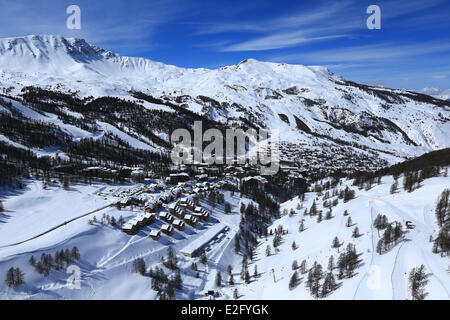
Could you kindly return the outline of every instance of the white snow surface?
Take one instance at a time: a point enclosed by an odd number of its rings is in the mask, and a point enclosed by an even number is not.
[[[225,214],[223,204],[212,208],[203,199],[200,204],[213,214],[208,222],[200,222],[196,230],[190,227],[169,236],[163,234],[157,242],[147,236],[153,230],[158,230],[164,223],[158,220],[131,236],[106,224],[87,224],[95,215],[100,222],[103,213],[117,218],[122,215],[126,221],[142,213],[142,208],[124,208],[120,211],[114,206],[106,207],[124,196],[138,192],[143,185],[114,186],[100,185],[72,185],[68,191],[53,183],[45,190],[39,182],[30,181],[23,191],[2,189],[0,197],[5,207],[5,214],[0,217],[0,275],[5,275],[9,267],[20,267],[24,273],[26,283],[13,290],[0,281],[0,299],[156,299],[156,292],[151,289],[149,277],[133,272],[133,260],[140,257],[146,262],[147,268],[161,266],[160,259],[171,245],[177,255],[184,285],[183,290],[176,292],[176,299],[203,299],[205,291],[212,290],[220,292],[220,299],[232,299],[234,288],[238,289],[241,299],[313,299],[305,285],[307,275],[301,275],[299,285],[290,292],[288,284],[292,272],[291,265],[295,258],[299,264],[305,258],[309,269],[315,260],[326,268],[329,256],[333,255],[336,261],[339,253],[330,244],[336,235],[341,242],[341,253],[348,243],[355,243],[361,262],[352,278],[337,282],[340,287],[325,299],[411,299],[407,278],[411,268],[424,264],[427,272],[426,299],[449,299],[450,279],[448,272],[449,260],[431,252],[430,236],[436,237],[438,230],[434,213],[436,199],[441,192],[450,185],[450,178],[442,176],[425,180],[419,189],[409,193],[400,188],[396,195],[389,192],[393,179],[389,175],[369,191],[356,189],[356,198],[346,203],[340,202],[333,210],[333,218],[318,223],[315,217],[303,216],[304,209],[309,208],[315,198],[320,211],[322,207],[321,197],[313,192],[307,193],[302,209],[297,210],[298,197],[283,203],[280,210],[294,208],[296,214],[283,216],[272,224],[272,229],[280,225],[289,232],[284,237],[279,252],[267,257],[265,251],[267,244],[272,245],[272,236],[260,238],[254,261],[250,261],[249,269],[252,275],[256,264],[261,275],[246,286],[239,276],[242,255],[234,253],[234,237],[239,228],[241,202],[247,204],[252,200],[225,192],[225,200],[232,205],[232,214]],[[46,277],[38,274],[28,261],[32,255],[39,260],[41,253],[51,253],[77,245],[82,259],[73,264],[81,268],[81,289],[71,289],[66,283],[70,275],[65,270],[53,271]],[[373,250],[379,238],[377,231],[372,228],[373,220],[378,213],[386,214],[390,222],[412,221],[416,226],[416,230],[406,230],[403,241],[381,256]],[[195,244],[204,242],[208,260],[206,267],[196,258],[187,257],[180,253]],[[236,285],[228,285],[227,265],[232,265]],[[343,216],[344,209],[349,211],[354,226],[350,228],[345,226],[347,217]],[[215,278],[218,271],[222,273],[223,285],[217,289]],[[297,226],[304,217],[306,230],[300,233]],[[362,236],[353,239],[351,235],[355,225]],[[199,272],[198,279],[190,266],[197,261]],[[63,226],[40,236],[34,237],[59,224]],[[93,211],[91,215],[63,224],[69,220]],[[210,235],[223,229],[213,241]],[[294,240],[298,247],[294,252],[290,246]],[[341,189],[353,181],[344,181]],[[174,272],[164,268],[169,275]]]

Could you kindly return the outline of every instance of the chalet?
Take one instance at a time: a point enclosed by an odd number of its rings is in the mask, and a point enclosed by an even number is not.
[[[174,233],[174,228],[170,225],[165,224],[163,225],[162,225],[160,230],[161,232],[170,236]]]
[[[202,192],[204,190],[201,188],[197,187],[193,189],[193,194],[198,194]]]
[[[199,212],[192,212],[191,215],[193,216],[199,221],[203,220],[203,214]]]
[[[200,174],[202,175],[196,175],[195,178],[197,181],[207,181],[208,177],[208,175],[206,174]]]
[[[170,203],[168,207],[168,210],[170,213],[178,218],[182,219],[184,217],[185,211],[184,209],[180,207],[175,203]]]
[[[181,188],[177,188],[179,187],[175,188],[174,188],[170,191],[173,197],[173,199],[177,199],[180,195],[181,197]]]
[[[253,176],[251,177],[246,177],[242,179],[242,184],[244,188],[250,189],[254,189],[256,188],[260,190],[264,190],[265,188],[265,186],[268,182],[266,178],[259,176]]]
[[[171,194],[169,193],[164,193],[160,195],[158,200],[162,201],[161,202],[166,204],[170,202],[172,199],[173,198]]]
[[[141,199],[140,199],[137,197],[131,197],[129,200],[131,205],[141,205],[142,203]]]
[[[145,212],[152,213],[156,211],[158,206],[154,201],[148,201],[145,205]]]
[[[166,180],[167,183],[175,184],[180,182],[184,182],[190,179],[189,175],[186,173],[178,173],[176,174],[170,174],[168,178]]]
[[[202,184],[201,182],[201,187],[205,190],[211,190],[211,184],[208,182],[203,182]]]
[[[151,213],[150,213],[147,212],[142,215],[144,217],[145,223],[146,225],[150,224],[154,221],[155,217],[155,215]]]
[[[126,222],[122,227],[122,231],[129,235],[131,235],[137,230],[137,226],[134,224],[130,222]]]
[[[184,220],[186,223],[187,224],[195,228],[197,227],[197,225],[198,219],[192,215],[190,214],[188,214],[184,216]]]
[[[204,221],[208,221],[210,216],[210,212],[209,212],[205,210],[202,214],[203,214],[203,219]]]
[[[192,187],[187,185],[183,187],[183,192],[186,194],[191,194],[192,192]]]
[[[144,181],[146,174],[143,170],[139,169],[135,169],[137,170],[133,170],[130,174],[130,177],[132,181],[137,183],[140,182]]]
[[[149,237],[153,239],[153,240],[157,240],[159,239],[161,234],[159,230],[153,230],[149,233]]]
[[[159,215],[159,219],[168,223],[172,223],[174,219],[174,217],[170,214],[167,212],[161,212]]]
[[[151,192],[153,193],[159,190],[158,185],[153,183],[153,184],[148,185],[146,188],[146,192]]]
[[[133,219],[134,220],[135,220],[138,227],[144,227],[147,223],[147,219],[142,215],[140,215]]]
[[[173,227],[180,231],[184,230],[185,224],[185,222],[181,220],[178,220],[178,219],[173,222]]]
[[[210,215],[208,211],[203,208],[199,206],[196,206],[193,211],[193,215],[195,216],[199,219],[206,221],[208,220]]]
[[[125,199],[123,199],[119,201],[119,206],[122,208],[129,206],[131,203],[131,199],[129,198]]]
[[[195,206],[194,202],[190,199],[188,198],[184,198],[182,199],[181,199],[177,202],[178,206],[189,209],[189,210],[193,210]]]

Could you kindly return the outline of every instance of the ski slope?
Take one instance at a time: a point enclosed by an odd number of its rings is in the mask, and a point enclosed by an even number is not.
[[[340,253],[350,242],[355,244],[359,255],[360,263],[352,279],[337,280],[338,288],[325,299],[411,299],[408,287],[408,273],[413,268],[424,264],[427,272],[426,299],[450,299],[449,259],[431,252],[432,245],[428,237],[436,237],[438,230],[434,214],[435,203],[439,194],[450,185],[450,178],[442,176],[425,180],[417,190],[409,193],[400,188],[394,195],[389,192],[393,179],[388,175],[369,190],[353,188],[356,192],[356,198],[346,203],[340,202],[333,210],[333,219],[317,222],[317,217],[304,216],[305,207],[309,209],[315,199],[319,210],[323,210],[321,196],[314,192],[307,192],[302,208],[297,211],[298,197],[281,204],[281,211],[293,208],[296,212],[292,217],[288,214],[273,222],[271,230],[281,225],[289,232],[284,236],[278,252],[266,257],[265,251],[268,244],[272,246],[272,236],[260,237],[254,261],[250,261],[249,270],[252,275],[255,264],[261,276],[246,284],[239,277],[242,255],[234,252],[234,238],[239,229],[240,216],[239,209],[242,203],[247,205],[251,200],[226,191],[224,200],[231,204],[232,214],[225,214],[223,204],[212,208],[206,200],[201,200],[200,205],[213,213],[209,221],[199,223],[197,230],[188,226],[182,231],[177,231],[170,237],[163,234],[157,242],[149,238],[148,233],[161,227],[164,222],[157,220],[131,236],[107,224],[87,224],[95,215],[100,222],[103,214],[129,220],[143,210],[139,207],[118,209],[107,204],[115,203],[127,194],[139,194],[142,185],[74,185],[65,191],[57,182],[43,189],[41,182],[29,181],[23,191],[2,189],[0,195],[5,207],[5,214],[0,216],[0,277],[4,277],[9,267],[20,267],[24,273],[25,284],[13,289],[0,282],[0,299],[156,299],[156,292],[150,288],[150,277],[137,274],[133,269],[133,259],[143,258],[148,269],[160,266],[161,257],[166,256],[168,246],[172,247],[177,255],[184,289],[176,292],[176,299],[205,299],[204,293],[212,289],[220,293],[219,299],[232,299],[234,291],[237,287],[241,299],[313,299],[305,285],[307,274],[300,275],[299,285],[291,291],[287,288],[292,272],[291,266],[294,259],[300,264],[306,258],[308,270],[316,260],[326,269],[331,254],[337,262],[338,251],[330,246],[335,235],[341,242]],[[28,262],[32,255],[38,259],[42,253],[49,253],[78,246],[82,259],[75,263],[81,270],[81,289],[71,289],[66,282],[71,275],[67,270],[51,271],[48,277],[40,276]],[[378,213],[387,215],[389,222],[397,221],[403,224],[411,220],[417,227],[413,230],[405,230],[403,240],[381,256],[374,250],[379,238],[378,231],[373,228],[373,220]],[[208,260],[206,265],[201,264],[198,257],[187,257],[180,252],[194,246],[204,246]],[[235,285],[228,285],[227,265],[232,265]],[[342,214],[347,209],[353,222],[352,227],[346,227],[347,217]],[[218,288],[215,281],[217,271],[222,273],[222,286]],[[356,239],[351,237],[354,226],[359,228],[361,236]],[[300,219],[305,219],[305,230],[300,233],[298,228]],[[34,237],[62,222],[62,226],[40,236]],[[194,261],[198,266],[198,278],[190,266]],[[64,222],[92,211],[92,213],[66,224]],[[352,185],[352,181],[345,180],[339,188]],[[295,251],[290,247],[294,240],[298,247]],[[166,269],[169,275],[174,272]]]
[[[333,210],[333,218],[325,221],[325,213],[328,209],[324,210],[324,220],[318,224],[317,217],[303,216],[304,208],[310,208],[314,199],[320,198],[313,192],[308,193],[302,209],[297,211],[298,197],[282,204],[281,210],[293,208],[297,213],[293,216],[286,215],[273,223],[273,229],[280,225],[289,232],[284,236],[280,251],[274,254],[271,236],[261,241],[258,247],[256,261],[249,266],[249,270],[253,271],[253,265],[257,264],[261,277],[248,285],[238,286],[239,292],[246,299],[313,299],[305,285],[307,274],[300,275],[299,285],[291,291],[287,289],[292,272],[291,265],[295,258],[300,266],[303,259],[307,260],[308,271],[315,260],[321,264],[326,272],[329,256],[334,255],[335,264],[339,255],[336,249],[330,248],[335,235],[341,242],[341,253],[349,243],[354,243],[360,256],[360,267],[356,269],[356,275],[349,279],[337,280],[338,288],[326,299],[353,299],[360,300],[373,299],[402,300],[411,298],[408,288],[408,277],[411,269],[424,263],[428,276],[426,290],[426,299],[450,299],[450,290],[449,259],[432,253],[432,243],[428,241],[430,236],[436,237],[438,229],[434,214],[435,203],[438,195],[450,185],[450,178],[445,177],[433,178],[424,181],[420,188],[410,193],[401,191],[393,195],[388,192],[393,181],[392,177],[383,177],[381,185],[376,185],[368,191],[356,189],[356,198],[346,203],[340,202]],[[373,220],[378,213],[385,214],[390,222],[399,221],[404,225],[406,221],[412,221],[416,226],[416,230],[405,230],[404,239],[388,252],[381,255],[374,251],[379,238],[377,230],[373,228]],[[342,214],[347,209],[353,222],[353,227],[346,227],[347,218]],[[359,227],[360,237],[352,239],[352,231],[355,226]],[[305,232],[298,232],[300,219],[305,219]],[[267,257],[265,253],[267,244],[272,247],[272,255]],[[291,247],[294,240],[299,248],[294,251]],[[322,209],[320,200],[316,200],[318,211]],[[352,181],[345,181],[350,187]],[[232,290],[225,290],[229,296]]]

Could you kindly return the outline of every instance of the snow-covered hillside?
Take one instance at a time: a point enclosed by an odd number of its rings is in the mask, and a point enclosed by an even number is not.
[[[328,271],[329,259],[333,255],[335,266],[332,271],[336,278],[337,289],[326,296],[327,299],[411,299],[408,278],[411,269],[424,264],[427,275],[426,299],[450,299],[450,264],[449,258],[432,253],[433,244],[429,238],[435,239],[439,231],[434,211],[438,195],[450,185],[450,177],[438,177],[425,180],[418,189],[410,193],[406,192],[401,188],[393,194],[389,192],[394,181],[392,176],[385,176],[369,190],[354,188],[350,179],[337,186],[336,190],[343,189],[347,186],[356,190],[356,198],[345,203],[339,199],[339,204],[332,208],[332,218],[328,220],[325,214],[330,210],[322,207],[327,191],[330,196],[327,201],[332,202],[338,196],[331,196],[333,189],[318,193],[308,192],[303,202],[296,198],[282,204],[281,209],[289,213],[273,223],[272,231],[280,226],[289,233],[282,235],[282,243],[278,248],[279,252],[274,253],[273,242],[274,235],[259,243],[255,261],[248,267],[253,271],[253,265],[257,265],[261,277],[247,285],[239,286],[239,292],[247,299],[312,299],[311,293],[306,284],[309,272],[315,261],[323,267],[321,286]],[[379,254],[376,246],[383,235],[383,230],[378,231],[373,225],[378,214],[385,215],[391,224],[397,221],[403,225],[403,234],[400,240],[388,250]],[[360,261],[351,278],[338,280],[338,256],[345,251],[348,244],[354,244]],[[298,282],[292,290],[288,290],[289,282],[294,272],[292,265],[295,259],[298,263]],[[318,213],[314,216],[304,215],[312,206],[314,200],[318,211],[324,210],[322,221],[318,223]],[[415,224],[415,229],[410,230],[404,227],[407,220]],[[302,274],[300,268],[303,259],[307,262],[306,272]],[[336,236],[339,240],[339,248],[332,248],[333,241]],[[353,233],[356,226],[359,230],[359,235],[355,238]],[[266,255],[267,246],[271,246],[271,256]],[[303,219],[304,231],[300,232],[299,227]],[[294,241],[298,249],[293,250],[292,245]],[[353,222],[348,227],[348,218]],[[400,177],[399,186],[403,183]],[[232,287],[227,292],[232,292]]]
[[[113,217],[118,221],[121,215],[126,221],[140,214],[142,206],[119,208],[110,205],[129,195],[145,195],[143,185],[109,186],[99,184],[90,186],[74,185],[65,191],[59,184],[51,184],[44,190],[41,183],[30,181],[23,191],[1,191],[5,212],[0,217],[0,275],[4,275],[10,267],[19,267],[24,274],[25,283],[13,289],[0,282],[0,299],[156,299],[158,294],[151,287],[151,277],[134,272],[133,260],[143,258],[148,272],[162,266],[169,277],[177,273],[161,265],[161,257],[166,257],[169,246],[177,256],[179,269],[183,283],[183,290],[176,290],[176,299],[202,299],[209,290],[219,291],[219,299],[232,299],[237,289],[239,299],[313,299],[306,285],[308,272],[315,262],[322,265],[326,275],[330,255],[337,266],[339,255],[345,251],[349,243],[354,244],[358,255],[358,263],[351,277],[338,280],[338,267],[332,270],[336,278],[336,289],[323,298],[330,299],[411,299],[408,283],[408,275],[412,268],[425,264],[427,276],[426,299],[450,299],[449,259],[433,252],[431,239],[436,239],[438,228],[434,211],[437,198],[450,184],[450,177],[440,176],[424,180],[411,194],[402,189],[402,176],[398,180],[399,189],[394,193],[390,192],[393,181],[392,176],[386,176],[369,188],[359,189],[352,185],[352,180],[344,180],[332,189],[306,193],[303,201],[297,197],[282,204],[280,210],[284,215],[267,228],[273,231],[281,226],[284,231],[277,249],[273,247],[274,234],[259,238],[253,258],[248,260],[248,268],[251,274],[248,285],[240,277],[242,254],[235,250],[235,236],[239,230],[240,208],[254,202],[238,194],[222,191],[232,210],[227,214],[223,204],[212,207],[208,197],[200,200],[200,205],[213,213],[208,222],[200,222],[196,229],[189,226],[171,236],[163,234],[156,242],[147,236],[153,230],[158,230],[164,223],[159,218],[133,235],[127,235],[117,226],[112,226],[107,222]],[[72,273],[63,268],[59,270],[51,270],[48,276],[40,275],[29,261],[32,255],[38,262],[43,253],[50,254],[77,246],[82,258],[72,264],[80,267],[81,284],[79,289],[73,288],[68,280]],[[389,224],[402,223],[404,234],[380,255],[377,251],[377,244],[384,231],[375,229],[374,222],[378,214],[385,215]],[[189,257],[181,254],[203,244],[208,262],[202,265],[200,257]],[[288,289],[294,259],[298,262],[298,281],[292,290]],[[356,191],[355,198],[346,202],[339,198],[339,191],[348,187]],[[324,199],[331,203],[335,201],[330,218],[326,214],[330,209],[322,207]],[[314,216],[304,214],[309,211],[315,201],[317,212]],[[234,278],[234,285],[229,285],[229,265]],[[404,228],[407,220],[416,226],[411,230]],[[222,274],[221,287],[217,286],[217,272]],[[331,248],[335,236],[338,240],[339,248]],[[302,260],[306,261],[304,274],[300,272]],[[161,192],[155,192],[146,196],[156,198]],[[163,206],[157,213],[160,217],[167,207]],[[360,230],[357,237],[352,236],[356,227]],[[302,219],[304,230],[300,232],[299,227]],[[73,205],[67,208],[68,198]],[[322,221],[317,221],[322,210]],[[252,275],[256,265],[257,276]],[[89,215],[69,221],[85,214]],[[267,256],[267,246],[271,248]]]
[[[137,102],[152,110],[168,110],[168,104],[182,107],[215,121],[228,125],[238,124],[243,118],[258,127],[280,130],[282,140],[300,145],[309,150],[328,143],[339,147],[343,144],[351,144],[359,150],[368,149],[379,153],[379,157],[392,162],[449,146],[450,136],[450,103],[414,92],[361,85],[345,80],[323,67],[264,62],[248,59],[235,65],[212,70],[206,69],[189,69],[166,65],[146,59],[125,57],[91,45],[81,39],[71,39],[50,35],[0,39],[0,91],[13,98],[18,97],[25,86],[38,86],[52,91],[69,93],[81,98],[112,96],[137,101],[130,89],[163,101],[157,104],[139,98]],[[165,131],[162,135],[167,138],[170,133]],[[158,136],[162,132],[153,132]]]

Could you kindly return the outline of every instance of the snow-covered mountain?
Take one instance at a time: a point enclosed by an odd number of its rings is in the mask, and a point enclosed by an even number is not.
[[[21,97],[23,87],[34,86],[56,92],[68,93],[79,98],[112,96],[134,101],[148,109],[170,111],[176,106],[183,108],[225,125],[240,125],[245,121],[258,127],[280,130],[282,140],[309,150],[324,145],[341,148],[346,144],[361,154],[373,153],[379,158],[391,162],[450,146],[450,103],[423,94],[407,91],[362,85],[346,80],[322,67],[263,62],[249,59],[234,65],[212,70],[181,68],[141,58],[124,57],[89,44],[83,40],[50,35],[33,35],[24,37],[0,39],[0,90],[10,98]],[[169,133],[162,129],[152,133],[168,141]],[[146,140],[141,131],[141,140]]]
[[[423,88],[420,92],[434,97],[440,99],[450,101],[450,89],[446,89],[432,88]]]

